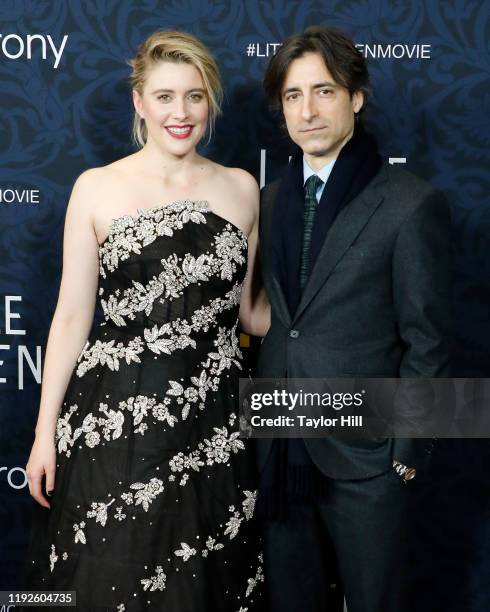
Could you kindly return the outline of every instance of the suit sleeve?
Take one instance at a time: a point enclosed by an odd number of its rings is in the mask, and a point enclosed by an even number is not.
[[[259,229],[259,234],[260,240],[264,240],[267,238],[265,234],[266,230],[266,227],[270,227],[273,206],[281,181],[277,180],[262,187],[260,191],[260,206]]]
[[[452,289],[452,266],[450,216],[448,204],[439,192],[431,191],[421,203],[404,221],[397,238],[393,258],[393,292],[399,332],[405,347],[400,365],[399,377],[447,377],[451,376],[450,359],[453,331],[451,299]]]

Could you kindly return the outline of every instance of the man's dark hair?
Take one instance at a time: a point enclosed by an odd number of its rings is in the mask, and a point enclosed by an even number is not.
[[[292,61],[299,58],[308,53],[317,53],[322,57],[335,82],[346,88],[351,96],[357,91],[362,91],[365,103],[370,93],[370,81],[366,61],[349,36],[335,28],[320,26],[310,26],[302,33],[298,33],[288,37],[269,63],[264,78],[264,87],[266,95],[272,109],[277,110],[282,110],[282,98],[281,93],[287,71]]]

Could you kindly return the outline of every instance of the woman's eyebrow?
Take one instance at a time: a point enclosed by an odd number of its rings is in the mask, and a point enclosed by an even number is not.
[[[175,90],[162,88],[160,88],[151,92],[152,94],[161,93],[175,93]],[[185,92],[187,94],[192,92],[196,92],[205,93],[205,90],[202,88],[193,88]]]

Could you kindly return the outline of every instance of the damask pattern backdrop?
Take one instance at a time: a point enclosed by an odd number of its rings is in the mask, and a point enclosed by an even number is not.
[[[268,113],[260,82],[268,59],[287,35],[313,24],[334,25],[350,33],[369,62],[374,92],[365,121],[378,138],[383,154],[429,180],[444,192],[451,204],[454,232],[455,270],[454,308],[456,319],[455,376],[487,376],[490,371],[490,281],[490,121],[490,4],[484,0],[330,0],[326,1],[190,0],[1,0],[0,5],[0,439],[0,588],[15,587],[27,539],[31,504],[23,469],[28,458],[38,406],[42,359],[59,286],[63,224],[66,205],[74,180],[85,168],[103,165],[131,152],[130,129],[132,114],[127,62],[141,41],[156,29],[180,28],[198,36],[212,49],[222,72],[226,93],[223,118],[218,123],[216,137],[204,152],[222,164],[247,168],[262,184],[276,177],[291,151],[277,118]],[[447,487],[439,515],[427,517],[420,534],[440,550],[440,571],[452,585],[447,591],[441,587],[434,610],[487,610],[488,542],[490,530],[487,471],[480,463],[489,455],[486,441],[446,442],[438,458],[443,478],[437,485]],[[424,566],[421,560],[421,589],[424,584]]]

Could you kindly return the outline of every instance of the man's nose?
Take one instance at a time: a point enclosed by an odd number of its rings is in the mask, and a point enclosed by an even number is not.
[[[302,118],[307,121],[310,121],[314,117],[315,117],[317,113],[317,109],[315,100],[313,96],[309,95],[304,95],[302,103]]]

